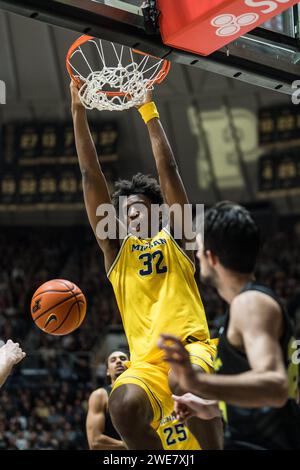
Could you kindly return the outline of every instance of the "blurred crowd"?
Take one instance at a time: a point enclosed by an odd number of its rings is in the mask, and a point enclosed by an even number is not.
[[[39,352],[39,356],[36,360],[38,366],[42,367],[45,361],[52,358],[51,350],[60,350],[72,353],[76,351],[90,351],[94,346],[100,334],[104,332],[107,326],[119,322],[119,315],[109,282],[104,271],[103,261],[98,249],[95,240],[88,229],[82,228],[49,228],[45,229],[25,228],[17,231],[14,229],[0,230],[0,339],[13,337],[15,341],[21,341],[23,346]],[[54,278],[70,279],[82,289],[88,301],[88,321],[84,322],[79,332],[64,338],[57,338],[43,333],[33,325],[30,313],[30,301],[36,289],[45,282]]]
[[[86,449],[85,420],[88,396],[93,387],[93,358],[109,326],[121,323],[111,287],[106,277],[101,254],[89,228],[27,228],[17,230],[10,228],[0,230],[0,340],[12,339],[20,342],[28,356],[16,370],[0,393],[0,449]],[[76,283],[83,290],[88,302],[87,318],[79,330],[65,337],[46,335],[33,325],[30,313],[30,300],[35,290],[44,282],[54,278],[64,278]],[[300,338],[300,236],[293,234],[279,234],[266,244],[257,267],[257,280],[274,289],[294,321],[296,337]],[[217,336],[219,326],[227,307],[213,289],[200,286],[212,336]]]
[[[1,391],[0,418],[0,449],[17,450],[37,449],[41,450],[54,449],[69,450],[86,449],[85,424],[89,391],[79,386],[75,386],[64,380],[57,385],[14,389],[14,393],[7,387]]]

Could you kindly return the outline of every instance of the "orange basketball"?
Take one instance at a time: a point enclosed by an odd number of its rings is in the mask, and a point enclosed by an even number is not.
[[[36,325],[44,332],[54,335],[65,335],[70,333],[77,329],[82,323],[86,314],[86,300],[84,295],[80,289],[73,283],[68,280],[57,279],[46,282],[38,288],[33,296],[31,303],[31,315]]]

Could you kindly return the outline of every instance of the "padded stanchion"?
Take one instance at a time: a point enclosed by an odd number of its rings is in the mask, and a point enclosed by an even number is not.
[[[277,15],[297,4],[300,0],[158,0],[157,6],[160,11],[160,29],[163,41],[167,45],[180,49],[206,56],[219,49]]]

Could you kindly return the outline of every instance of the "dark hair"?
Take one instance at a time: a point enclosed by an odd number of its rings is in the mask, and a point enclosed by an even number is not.
[[[138,173],[133,176],[131,181],[122,179],[118,180],[118,181],[115,185],[116,190],[112,197],[112,201],[115,208],[118,209],[118,198],[121,196],[140,195],[144,195],[154,204],[163,204],[163,199],[160,187],[156,179],[152,178],[150,175],[146,175]]]
[[[260,246],[260,231],[247,209],[237,204],[228,201],[224,201],[217,204],[207,211],[205,215],[204,238],[204,249],[209,250],[219,258],[221,264],[226,268],[238,273],[252,273],[254,269],[259,252]]]
[[[129,357],[129,352],[125,352],[124,350],[112,349],[114,350],[111,350],[109,354],[106,357],[106,367],[108,367],[108,361],[111,355],[115,352],[120,352],[125,355],[126,355],[128,359]]]

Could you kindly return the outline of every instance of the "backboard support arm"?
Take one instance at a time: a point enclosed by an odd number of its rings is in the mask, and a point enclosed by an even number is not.
[[[299,40],[272,33],[268,36],[266,32],[259,29],[254,31],[235,41],[225,48],[207,57],[204,57],[167,46],[163,44],[160,35],[146,34],[143,16],[119,9],[109,5],[85,0],[29,0],[13,0],[15,1],[0,0],[0,8],[23,16],[85,34],[116,42],[171,61],[177,63],[195,67],[261,87],[287,94],[293,94],[292,83],[300,78],[300,44]],[[273,60],[279,55],[281,60]]]

